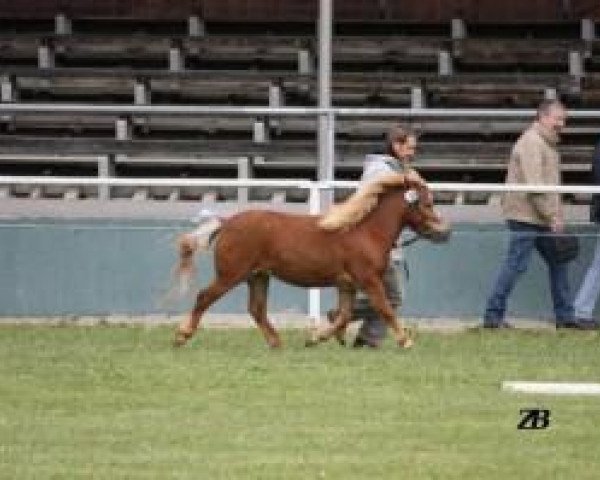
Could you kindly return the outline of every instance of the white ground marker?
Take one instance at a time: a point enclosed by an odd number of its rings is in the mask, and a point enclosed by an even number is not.
[[[502,390],[514,392],[542,394],[563,395],[596,395],[600,396],[600,383],[583,383],[561,382],[539,382],[517,381],[504,381],[502,384]]]

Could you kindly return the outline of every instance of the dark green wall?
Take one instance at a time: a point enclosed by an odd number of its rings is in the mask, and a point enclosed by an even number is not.
[[[0,285],[0,316],[145,314],[182,312],[191,306],[192,297],[169,307],[161,306],[159,301],[169,283],[169,274],[175,258],[173,243],[176,234],[189,227],[188,223],[173,221],[0,221],[0,270],[2,274]],[[406,290],[404,315],[411,316],[479,317],[506,246],[506,233],[502,225],[462,225],[458,224],[450,243],[435,246],[423,240],[406,249],[410,274]],[[511,299],[510,310],[516,316],[551,317],[551,305],[546,270],[539,258],[535,257],[528,272],[523,276]],[[306,290],[272,282],[269,308],[273,312],[307,312]],[[240,286],[217,303],[211,311],[217,313],[240,313],[246,310],[246,287]],[[573,286],[577,287],[590,256],[595,240],[592,236],[582,238],[583,251],[580,259],[572,265]],[[210,255],[200,261],[198,284],[205,285],[212,270]],[[332,291],[325,291],[324,310],[332,303]]]

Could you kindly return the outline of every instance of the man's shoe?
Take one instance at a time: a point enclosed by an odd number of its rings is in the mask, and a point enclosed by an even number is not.
[[[502,321],[503,322],[493,323],[485,323],[484,321],[483,328],[490,329],[514,329],[514,326],[508,322]]]
[[[570,319],[566,320],[563,320],[559,322],[556,323],[556,328],[559,329],[583,329],[581,324],[579,320],[575,319]]]
[[[379,345],[376,341],[368,339],[363,338],[361,335],[357,335],[352,345],[353,348],[363,348],[361,347],[377,348],[380,346]]]
[[[600,330],[600,324],[597,320],[591,319],[580,320],[579,321],[583,326],[585,331],[586,330]]]
[[[556,323],[556,329],[561,329],[566,328],[566,329],[589,330],[595,330],[600,329],[600,324],[596,320],[588,319],[571,319]]]

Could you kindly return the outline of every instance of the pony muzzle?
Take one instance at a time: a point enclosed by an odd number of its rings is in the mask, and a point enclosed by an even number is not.
[[[427,230],[427,231],[421,233],[422,236],[435,243],[442,243],[448,241],[451,235],[452,230],[450,224],[442,220],[439,221],[439,222],[431,224]]]

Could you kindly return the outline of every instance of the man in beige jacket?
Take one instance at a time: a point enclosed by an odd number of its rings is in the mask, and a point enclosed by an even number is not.
[[[511,326],[504,320],[507,300],[519,276],[526,270],[534,248],[539,252],[548,267],[555,318],[557,328],[583,328],[573,317],[573,310],[569,290],[567,264],[556,261],[555,245],[551,233],[562,233],[564,226],[563,212],[560,195],[556,193],[507,192],[503,199],[503,210],[510,233],[510,240],[506,257],[501,267],[494,287],[487,301],[484,317],[484,328],[506,328]],[[566,115],[565,107],[558,101],[548,100],[542,102],[538,108],[536,119],[521,135],[514,146],[509,161],[506,179],[506,184],[560,185],[560,158],[557,148],[560,134],[565,125]]]

